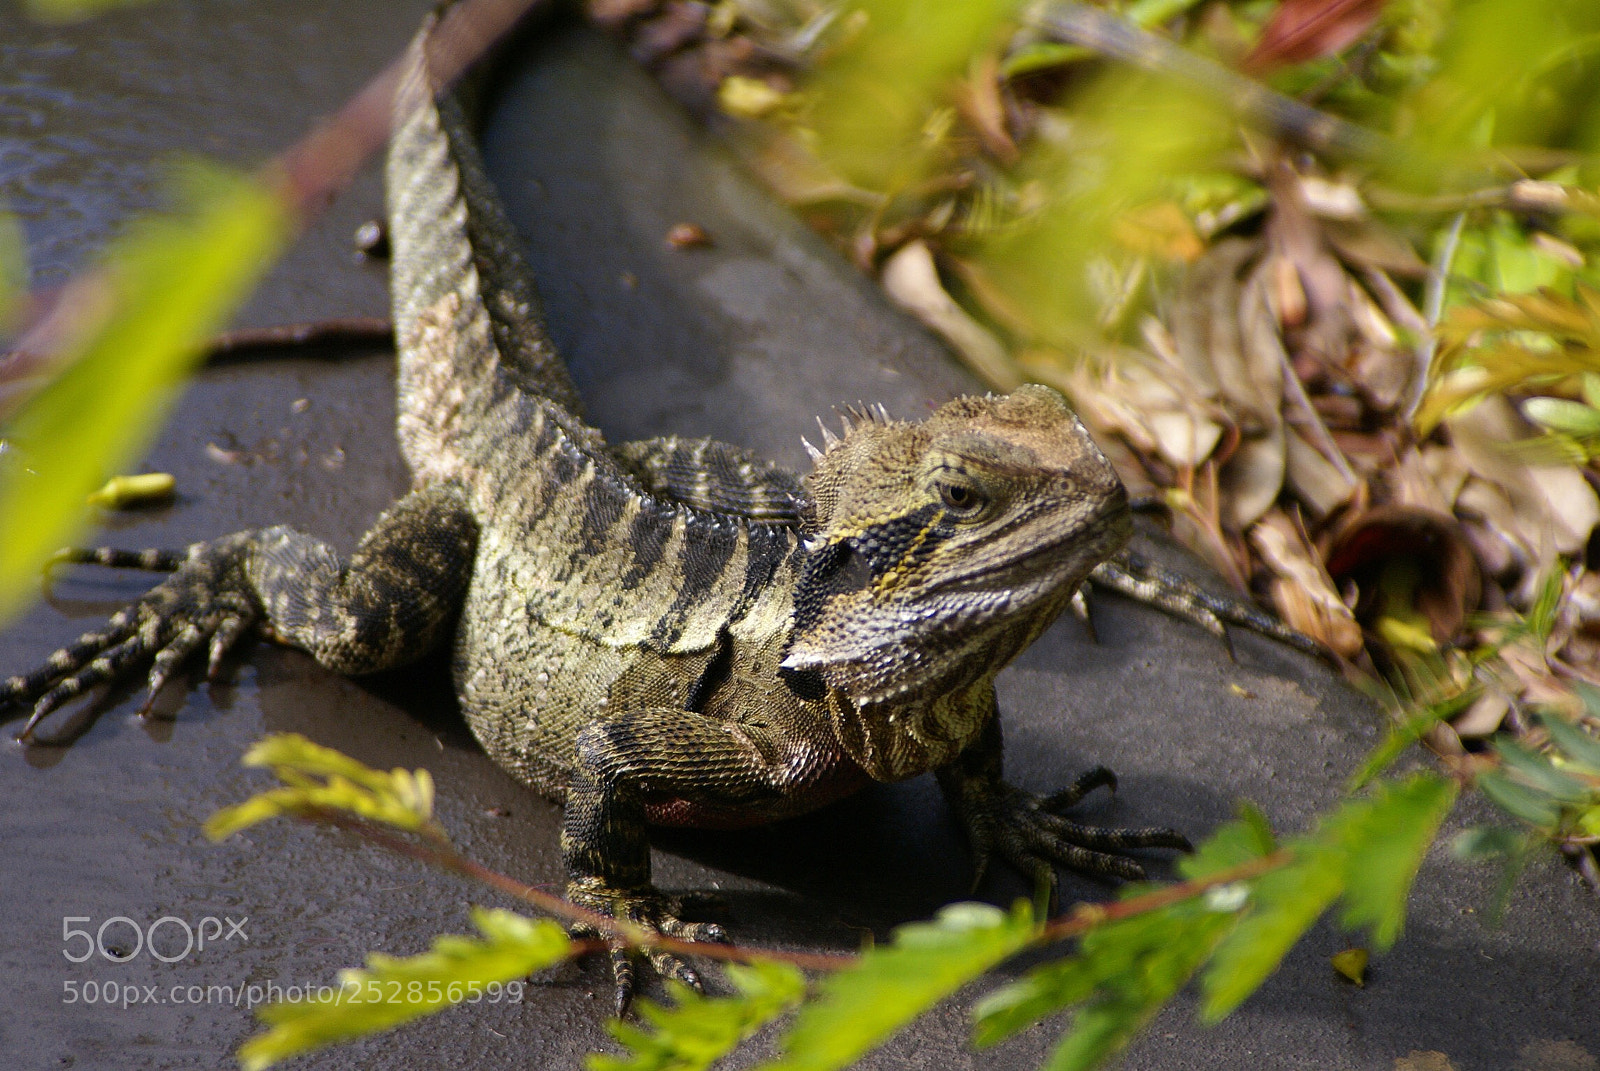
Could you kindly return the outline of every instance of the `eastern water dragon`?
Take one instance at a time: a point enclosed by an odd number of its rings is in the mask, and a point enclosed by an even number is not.
[[[262,630],[342,673],[365,674],[400,666],[446,645],[464,718],[493,760],[565,808],[562,846],[573,903],[683,939],[724,939],[716,924],[684,921],[680,904],[651,885],[649,826],[739,827],[808,812],[868,784],[932,772],[968,835],[980,871],[995,856],[1053,888],[1056,865],[1125,879],[1143,876],[1129,849],[1188,847],[1176,830],[1094,828],[1060,814],[1113,775],[1097,767],[1054,796],[1037,797],[1003,781],[994,676],[1062,613],[1089,577],[1222,631],[1224,620],[1297,642],[1303,639],[1243,601],[1213,596],[1124,552],[1132,524],[1124,486],[1060,395],[1044,386],[951,401],[918,423],[861,407],[811,450],[815,467],[801,478],[724,442],[674,437],[610,445],[584,420],[581,402],[544,329],[517,237],[487,180],[460,103],[430,78],[424,32],[411,47],[387,163],[393,311],[398,343],[398,435],[414,487],[382,515],[347,559],[317,538],[283,526],[242,532],[174,551],[77,551],[71,560],[171,570],[169,579],[30,673],[0,683],[0,705],[32,710],[24,736],[50,711],[96,685],[147,670],[151,696],[189,657],[208,651],[211,670],[242,637]],[[672,953],[649,952],[655,971],[698,986],[694,968]],[[635,986],[629,954],[612,950],[619,1012]]]

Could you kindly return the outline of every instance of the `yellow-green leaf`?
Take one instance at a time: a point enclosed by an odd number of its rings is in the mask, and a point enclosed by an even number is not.
[[[365,969],[347,969],[318,999],[270,1004],[257,1014],[270,1029],[247,1040],[236,1053],[245,1071],[258,1071],[300,1053],[387,1029],[464,1002],[477,1003],[503,993],[506,983],[518,984],[525,975],[566,959],[574,947],[561,926],[552,920],[527,918],[504,910],[474,908],[472,918],[483,937],[439,936],[430,951],[407,959],[372,953]]]
[[[331,810],[343,811],[409,831],[437,832],[432,816],[434,789],[430,773],[424,769],[412,771],[397,768],[386,773],[369,768],[337,751],[317,745],[299,734],[277,734],[261,739],[247,751],[241,762],[247,766],[269,766],[286,787],[270,790],[214,814],[204,826],[206,834],[217,841],[240,830],[280,815],[304,815]]]
[[[175,477],[169,473],[148,473],[144,474],[114,476],[88,497],[88,503],[93,506],[110,509],[120,509],[168,501],[173,497],[175,490]]]
[[[1359,987],[1364,987],[1366,974],[1370,958],[1370,954],[1367,949],[1360,947],[1353,947],[1337,953],[1330,958],[1331,964],[1337,973]]]

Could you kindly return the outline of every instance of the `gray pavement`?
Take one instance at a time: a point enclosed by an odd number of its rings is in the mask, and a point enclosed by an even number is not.
[[[74,743],[0,752],[0,978],[0,1064],[31,1068],[216,1068],[255,1025],[246,1008],[225,1004],[66,1005],[67,982],[171,986],[322,983],[372,950],[412,954],[438,932],[465,930],[467,904],[497,897],[329,831],[282,822],[213,846],[197,830],[209,813],[265,785],[236,759],[263,732],[298,731],[377,766],[429,767],[451,836],[479,860],[534,883],[559,883],[558,809],[521,789],[480,754],[461,724],[438,664],[356,683],[323,671],[298,652],[255,645],[226,685],[167,694],[153,723],[134,718],[137,696],[124,690],[51,723]],[[799,437],[836,402],[867,399],[908,417],[972,384],[933,342],[751,183],[603,39],[569,27],[535,39],[508,79],[486,135],[487,158],[527,242],[555,333],[601,427],[612,437],[713,433],[800,465]],[[155,159],[182,148],[248,163],[287,143],[401,47],[424,3],[177,0],[68,29],[41,29],[0,8],[0,194],[25,220],[38,284],[60,282],[130,214],[151,204]],[[1011,777],[1042,791],[1101,761],[1123,775],[1121,796],[1085,807],[1097,820],[1173,824],[1201,837],[1248,797],[1282,830],[1296,831],[1338,798],[1341,782],[1381,733],[1379,713],[1314,662],[1256,637],[1238,636],[1236,664],[1202,631],[1109,597],[1096,600],[1099,645],[1070,620],[1057,625],[1000,679]],[[1597,1068],[1600,909],[1558,862],[1532,865],[1499,930],[1482,923],[1494,879],[1436,849],[1423,867],[1406,936],[1360,989],[1339,981],[1326,960],[1349,941],[1320,926],[1260,993],[1218,1028],[1197,1027],[1190,998],[1163,1013],[1125,1059],[1127,1068],[1389,1068],[1415,1050],[1444,1052],[1458,1070]],[[330,361],[311,356],[207,370],[182,401],[146,464],[177,474],[181,498],[170,508],[108,519],[106,542],[172,546],[249,526],[288,522],[348,546],[407,481],[393,442],[389,359],[376,353]],[[740,941],[841,950],[966,894],[970,863],[929,779],[880,788],[769,830],[662,837],[655,860],[663,886],[720,889]],[[540,977],[521,1002],[463,1008],[294,1067],[579,1067],[582,1052],[605,1045],[606,978],[592,962]],[[383,274],[347,254],[354,224],[380,212],[381,192],[371,170],[278,268],[241,318],[255,324],[384,311]],[[96,930],[107,919],[248,917],[245,933],[167,964],[143,954],[126,964],[67,962],[62,923]],[[139,592],[141,578],[82,571],[0,637],[0,673],[28,667]],[[963,1009],[950,1006],[867,1060],[865,1067],[1033,1068],[1061,1026],[1048,1023],[987,1054],[968,1050]],[[706,226],[714,248],[673,252],[662,239],[678,221]],[[1002,905],[1027,892],[1019,877],[995,873],[979,894]],[[1066,898],[1102,898],[1106,887],[1069,877]]]

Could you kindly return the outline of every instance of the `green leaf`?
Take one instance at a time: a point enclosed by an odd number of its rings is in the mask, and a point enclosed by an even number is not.
[[[1285,868],[1263,875],[1256,884],[1252,909],[1219,946],[1202,980],[1202,1019],[1212,1023],[1227,1015],[1266,980],[1296,941],[1342,893],[1346,898],[1345,925],[1370,925],[1376,945],[1386,948],[1398,935],[1404,915],[1405,900],[1422,857],[1456,795],[1454,783],[1430,774],[1418,774],[1400,783],[1380,783],[1367,797],[1346,801],[1312,833],[1293,842],[1295,860]]]
[[[1202,1021],[1218,1022],[1259,987],[1276,968],[1289,949],[1339,895],[1343,888],[1344,857],[1337,846],[1303,839],[1295,844],[1296,860],[1280,870],[1267,873],[1256,881],[1252,911],[1220,942],[1202,979]]]
[[[1007,56],[998,70],[1002,78],[1009,79],[1039,71],[1093,59],[1097,56],[1093,51],[1083,46],[1049,41],[1034,41],[1023,45]]]
[[[1086,936],[1079,959],[1096,975],[1097,995],[1075,1015],[1073,1025],[1044,1066],[1049,1071],[1088,1071],[1127,1045],[1155,1012],[1182,988],[1214,951],[1219,941],[1237,924],[1236,912],[1209,909],[1209,898],[1186,902],[1109,925]]]
[[[265,791],[239,804],[216,813],[205,823],[204,832],[215,841],[253,825],[284,814],[302,815],[329,810],[341,810],[409,831],[437,833],[439,829],[432,819],[434,789],[430,773],[424,769],[409,771],[398,768],[386,773],[372,769],[343,754],[291,733],[270,735],[254,744],[240,761],[246,766],[269,767],[287,787]]]
[[[562,927],[552,920],[527,918],[504,910],[475,908],[471,916],[483,938],[449,935],[436,938],[431,951],[407,959],[372,953],[366,968],[341,971],[337,985],[318,999],[270,1004],[256,1014],[270,1029],[247,1040],[236,1053],[245,1071],[258,1071],[297,1054],[391,1028],[462,1002],[477,1003],[500,986],[569,957],[573,946]]]
[[[1239,807],[1241,817],[1220,827],[1191,854],[1180,858],[1177,863],[1178,872],[1187,880],[1202,879],[1268,854],[1277,849],[1276,839],[1266,819],[1254,805],[1244,801]]]
[[[1451,851],[1460,859],[1477,862],[1516,856],[1526,848],[1527,835],[1499,826],[1476,826],[1462,831],[1451,841]]]
[[[961,903],[944,908],[932,922],[911,924],[895,929],[890,943],[867,950],[857,964],[824,979],[819,998],[803,1007],[783,1042],[784,1057],[763,1067],[763,1071],[830,1071],[850,1064],[938,1002],[1025,946],[1037,933],[1030,905],[1021,901],[1009,914],[987,904]]]
[[[17,217],[0,209],[0,335],[11,330],[19,301],[27,285],[28,274],[26,256],[26,241]]]
[[[1367,784],[1390,766],[1408,748],[1428,732],[1435,724],[1453,717],[1470,706],[1482,693],[1482,687],[1474,686],[1418,710],[1399,725],[1393,728],[1348,782],[1347,791],[1353,792]]]
[[[1590,790],[1582,781],[1556,768],[1547,757],[1533,752],[1509,739],[1495,741],[1494,751],[1500,758],[1506,773],[1535,792],[1561,804],[1582,804],[1590,797]]]
[[[1584,403],[1559,398],[1545,397],[1535,397],[1523,402],[1523,409],[1528,418],[1550,430],[1580,437],[1600,435],[1600,411]]]
[[[1533,603],[1526,616],[1528,627],[1537,638],[1547,642],[1554,627],[1563,592],[1563,570],[1555,568],[1548,570],[1542,579]]]
[[[591,1053],[586,1060],[588,1071],[703,1071],[764,1025],[799,1004],[806,991],[805,979],[793,965],[758,959],[748,965],[728,965],[724,971],[738,994],[731,997],[706,997],[677,982],[668,983],[676,1002],[669,1007],[642,1000],[637,1006],[639,1013],[654,1029],[653,1033],[620,1020],[609,1021],[608,1030],[632,1052],[626,1057]]]
[[[1020,979],[986,995],[974,1004],[971,1011],[974,1021],[973,1043],[980,1048],[992,1046],[1061,1009],[1085,1001],[1094,993],[1098,980],[1097,974],[1077,956],[1050,961],[1030,970]]]
[[[0,427],[0,436],[27,460],[0,468],[0,620],[16,612],[36,586],[40,568],[85,523],[87,495],[143,452],[180,382],[198,359],[204,340],[218,329],[283,244],[291,224],[277,193],[255,179],[194,162],[178,173],[184,209],[169,217],[142,221],[109,247],[103,272],[65,292],[82,312],[62,356],[67,362],[58,376],[15,409]]]
[[[1476,778],[1476,786],[1493,802],[1509,814],[1540,829],[1551,829],[1559,822],[1560,812],[1556,803],[1547,796],[1514,781],[1499,771],[1487,771]]]
[[[1541,724],[1549,734],[1553,743],[1562,750],[1573,764],[1589,772],[1600,775],[1600,741],[1577,726],[1556,715],[1547,714],[1540,719]]]
[[[1049,1067],[1087,1067],[1127,1043],[1139,1026],[1191,976],[1229,927],[1249,896],[1246,882],[1214,888],[1207,896],[1103,926],[1084,937],[1079,955],[1043,964],[1016,981],[984,997],[973,1007],[975,1045],[990,1046],[1063,1008],[1093,1000],[1080,1014]],[[1202,879],[1258,858],[1276,849],[1275,839],[1260,812],[1246,803],[1239,819],[1224,825],[1178,864],[1185,879]],[[1125,897],[1148,891],[1149,886],[1131,886]]]
[[[1422,860],[1457,796],[1456,782],[1430,774],[1417,774],[1398,785],[1380,785],[1365,812],[1345,832],[1347,866],[1342,923],[1347,929],[1369,926],[1375,948],[1380,951],[1390,948],[1399,935],[1404,920],[1407,896]]]

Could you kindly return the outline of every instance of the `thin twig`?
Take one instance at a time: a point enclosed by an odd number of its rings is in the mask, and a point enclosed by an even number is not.
[[[435,835],[423,843],[404,839],[371,822],[326,808],[308,808],[296,812],[298,817],[348,830],[378,845],[436,867],[462,875],[551,914],[621,938],[631,945],[726,961],[743,962],[759,959],[780,960],[801,968],[821,971],[836,970],[856,963],[859,957],[842,954],[796,952],[716,943],[682,941],[585,909],[564,899],[495,871],[461,855],[440,836]]]
[[[551,914],[619,937],[634,946],[658,948],[676,953],[734,962],[764,959],[783,961],[804,969],[831,971],[858,964],[859,956],[827,953],[808,953],[725,944],[682,941],[607,917],[493,870],[461,855],[438,832],[428,836],[427,843],[407,840],[371,822],[332,809],[308,808],[296,812],[298,817],[348,830],[382,847],[436,867],[464,876]],[[1080,935],[1100,926],[1151,912],[1203,894],[1213,888],[1254,878],[1288,864],[1296,857],[1288,848],[1279,850],[1200,879],[1182,882],[1111,904],[1082,904],[1041,928],[1032,944],[1054,943]]]
[[[309,322],[229,330],[216,335],[207,345],[204,361],[209,362],[232,358],[245,351],[307,347],[311,346],[365,344],[377,345],[392,344],[393,328],[389,319],[378,317],[342,317]]]
[[[1216,98],[1242,116],[1308,148],[1369,161],[1398,163],[1408,155],[1403,147],[1380,134],[1312,108],[1104,10],[1079,2],[1056,2],[1035,10],[1029,20],[1037,30],[1053,40],[1079,45],[1098,53],[1179,81]]]
[[[1108,904],[1080,904],[1069,913],[1046,925],[1041,932],[1039,942],[1055,942],[1078,936],[1100,926],[1148,913],[1195,897],[1217,887],[1251,879],[1285,866],[1294,860],[1295,854],[1290,849],[1278,849],[1268,854],[1205,877],[1175,884],[1144,894]]]
[[[1461,211],[1454,218],[1430,266],[1422,312],[1427,328],[1417,348],[1415,366],[1406,404],[1402,410],[1404,425],[1411,426],[1425,393],[1429,374],[1437,349],[1436,329],[1442,312],[1448,279],[1464,224],[1466,213]]]

